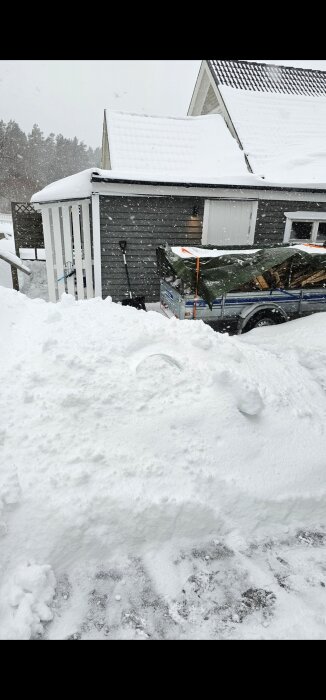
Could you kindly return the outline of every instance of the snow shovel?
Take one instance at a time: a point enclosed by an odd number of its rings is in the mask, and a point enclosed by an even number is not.
[[[145,300],[145,296],[133,296],[131,289],[131,286],[126,256],[127,241],[121,240],[119,243],[123,256],[126,273],[127,278],[129,298],[122,300],[121,304],[125,306],[126,305],[131,306],[137,309],[146,311]]]

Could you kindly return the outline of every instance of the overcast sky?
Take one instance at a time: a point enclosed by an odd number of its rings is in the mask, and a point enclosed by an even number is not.
[[[186,116],[201,61],[189,60],[178,61],[146,60],[122,60],[98,61],[73,60],[32,61],[0,61],[0,118],[6,122],[13,118],[28,133],[36,122],[47,137],[50,132],[61,133],[67,137],[76,137],[93,147],[101,145],[103,113],[104,108],[151,114]],[[259,60],[263,62],[276,63],[326,70],[326,61],[318,60]]]

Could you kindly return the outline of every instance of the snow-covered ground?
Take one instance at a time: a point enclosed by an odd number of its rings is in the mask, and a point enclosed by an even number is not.
[[[147,313],[99,299],[77,302],[67,294],[56,306],[0,286],[0,442],[1,448],[0,495],[0,638],[85,639],[324,639],[326,635],[326,488],[325,473],[326,379],[326,314],[319,314],[281,326],[258,329],[238,338],[216,333],[202,323],[170,320],[151,310]]]
[[[1,259],[0,260],[0,285],[8,288],[12,288],[12,280],[11,267],[9,263]],[[6,238],[0,238],[0,251],[6,252],[10,252],[15,253],[15,248],[13,240],[11,237]]]
[[[32,275],[27,275],[23,272],[18,270],[18,279],[20,291],[30,298],[40,298],[49,301],[46,271],[46,265],[45,261],[39,260],[29,260],[25,263]],[[12,278],[11,267],[9,263],[0,259],[0,287],[3,286],[12,289]],[[8,237],[0,239],[0,251],[15,253],[15,246],[13,229],[12,224],[6,224],[8,229],[7,233]],[[2,231],[4,228],[4,224],[2,224]]]

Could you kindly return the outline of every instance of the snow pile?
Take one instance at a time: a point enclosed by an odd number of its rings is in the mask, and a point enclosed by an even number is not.
[[[32,274],[28,275],[19,271],[18,272],[19,289],[22,293],[32,299],[35,298],[40,298],[46,301],[49,299],[46,266],[45,262],[39,259],[35,260],[28,260],[27,265]]]
[[[135,613],[123,609],[123,579],[107,562],[131,560],[125,570],[146,587],[146,577],[137,563],[140,556],[151,569],[157,587],[173,594],[171,572],[165,575],[167,548],[181,575],[188,557],[179,551],[202,551],[196,542],[225,540],[235,548],[258,538],[289,536],[300,528],[322,528],[326,519],[325,444],[326,390],[326,314],[320,314],[276,328],[259,329],[241,338],[217,334],[201,322],[180,322],[152,312],[147,313],[99,299],[77,302],[67,294],[55,305],[0,287],[0,381],[1,447],[0,512],[1,560],[0,627],[3,638],[38,636],[43,622],[49,619],[56,578],[56,605],[63,605],[72,592],[64,577],[74,575],[75,588],[86,586],[87,572],[81,576],[79,568],[97,562],[96,585],[89,602],[94,620],[104,610],[107,593],[100,593],[100,582],[111,581],[112,615],[127,615],[136,629],[143,629]],[[207,567],[229,555],[226,547],[214,543],[202,558]],[[237,602],[233,614],[241,617]]]
[[[56,580],[50,566],[42,565],[28,564],[18,566],[16,570],[9,580],[0,590],[0,617],[1,621],[0,632],[0,639],[27,640],[31,637],[43,632],[42,622],[47,622],[54,617],[49,606],[54,596]]]
[[[264,178],[271,183],[283,183],[308,185],[325,183],[326,152],[325,148],[326,96],[309,96],[275,93],[241,89],[220,85],[220,90],[242,145],[255,175]]]

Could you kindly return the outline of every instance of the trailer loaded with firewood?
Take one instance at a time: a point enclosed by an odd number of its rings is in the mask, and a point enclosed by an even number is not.
[[[326,310],[326,247],[308,244],[256,248],[235,246],[226,249],[211,246],[181,247],[158,247],[157,252],[158,271],[160,278],[160,302],[162,310],[168,315],[184,320],[202,320],[217,330],[244,333],[256,327],[278,324],[296,318]]]

